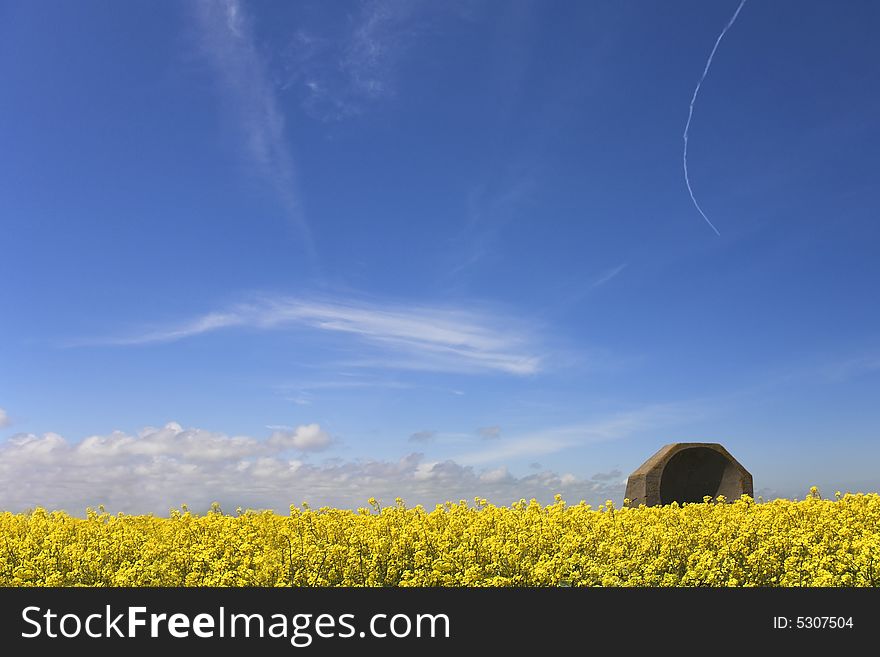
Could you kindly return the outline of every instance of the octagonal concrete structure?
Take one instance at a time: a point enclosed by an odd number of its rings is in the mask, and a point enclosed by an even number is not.
[[[673,503],[702,502],[705,495],[715,498],[723,494],[728,501],[734,501],[744,494],[753,496],[753,476],[719,443],[674,443],[664,446],[629,476],[625,495],[633,507],[643,504],[650,506]]]

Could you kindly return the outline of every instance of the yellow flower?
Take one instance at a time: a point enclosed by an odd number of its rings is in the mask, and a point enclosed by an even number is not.
[[[524,498],[504,508],[477,497],[473,504],[448,502],[428,511],[420,505],[409,509],[400,498],[385,509],[372,497],[367,508],[352,510],[290,506],[290,515],[237,509],[235,515],[224,515],[218,507],[203,515],[193,514],[184,504],[165,518],[108,513],[101,507],[87,509],[84,519],[40,508],[24,514],[0,513],[0,586],[665,586],[880,586],[880,495],[840,493],[832,500],[823,500],[814,488],[804,500],[756,501],[745,495],[727,505],[721,496],[698,503],[630,507],[628,499],[618,510],[610,499],[596,511],[584,503],[568,507],[559,495],[548,507]]]

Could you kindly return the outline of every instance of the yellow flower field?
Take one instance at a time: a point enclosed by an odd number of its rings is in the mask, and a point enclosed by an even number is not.
[[[40,509],[24,514],[0,513],[0,586],[25,586],[880,586],[880,494],[849,494],[821,500],[814,488],[805,501],[779,500],[757,503],[746,497],[729,504],[712,501],[682,506],[615,508],[610,502],[595,509],[586,504],[568,505],[560,499],[545,507],[534,501],[498,507],[481,500],[440,505],[430,512],[419,506],[408,509],[401,500],[385,509],[375,502],[357,512],[328,508],[292,507],[289,516],[250,511],[227,515],[217,509],[202,516],[174,510],[169,517],[114,515],[89,509],[86,519]]]

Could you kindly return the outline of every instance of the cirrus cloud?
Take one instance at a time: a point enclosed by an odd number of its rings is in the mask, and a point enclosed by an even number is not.
[[[130,336],[72,341],[67,346],[89,346],[106,345],[131,346],[173,342],[225,329],[250,328],[265,330],[303,328],[355,340],[363,347],[363,358],[352,365],[358,366],[468,373],[492,372],[523,376],[538,373],[542,368],[542,357],[537,354],[537,346],[530,332],[512,318],[473,309],[393,303],[375,303],[346,299],[327,300],[289,297],[265,296],[193,318],[176,325],[156,329]]]

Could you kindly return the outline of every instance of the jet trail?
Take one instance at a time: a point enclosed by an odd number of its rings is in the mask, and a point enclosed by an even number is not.
[[[695,89],[690,103],[688,116],[683,136],[684,143],[683,158],[683,164],[685,181],[692,201],[694,205],[706,222],[713,230],[720,237],[720,233],[704,212],[697,201],[692,190],[688,174],[687,162],[688,133],[692,117],[695,103],[702,84],[707,75],[713,60],[715,54],[721,41],[727,32],[736,20],[746,1],[742,0],[732,17],[718,36],[706,63],[703,73]]]

